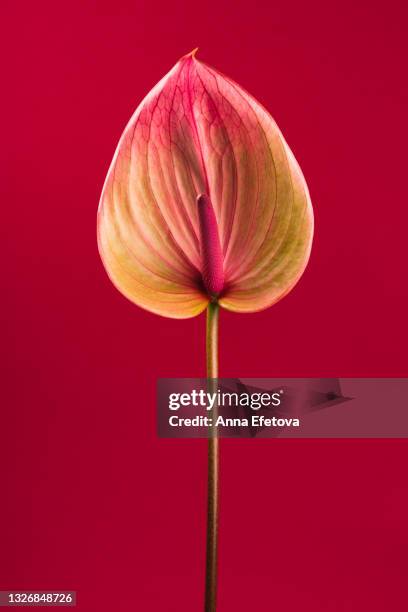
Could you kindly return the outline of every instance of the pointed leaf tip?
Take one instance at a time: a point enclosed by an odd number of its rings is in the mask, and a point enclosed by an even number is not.
[[[192,51],[188,53],[183,56],[182,56],[181,60],[186,59],[195,59],[195,57],[198,51],[199,51],[199,47],[197,47],[192,50]]]

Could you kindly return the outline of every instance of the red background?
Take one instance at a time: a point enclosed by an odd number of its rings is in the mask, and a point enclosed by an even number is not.
[[[139,101],[183,54],[200,45],[200,57],[239,82],[272,112],[300,163],[308,181],[316,214],[316,237],[309,267],[296,289],[273,309],[254,315],[221,314],[221,375],[231,376],[406,376],[407,240],[406,153],[406,3],[396,1],[227,2],[223,0],[118,2],[14,2],[4,5],[1,180],[2,202],[2,360],[0,556],[0,589],[77,589],[80,610],[91,612],[144,610],[189,611],[202,609],[205,515],[205,441],[158,441],[155,432],[155,380],[160,376],[200,376],[204,374],[204,317],[179,322],[154,316],[130,304],[111,286],[98,257],[95,234],[96,209],[103,180],[122,129]],[[227,440],[222,442],[222,492],[219,611],[336,612],[406,610],[408,484],[406,474],[408,447],[405,440],[279,440],[247,441]]]

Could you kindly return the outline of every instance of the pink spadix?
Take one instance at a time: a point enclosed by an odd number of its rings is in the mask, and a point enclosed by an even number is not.
[[[217,222],[211,200],[207,194],[200,194],[197,199],[200,233],[200,249],[202,264],[202,277],[204,285],[209,295],[216,296],[220,294],[224,286],[223,256],[219,236]]]

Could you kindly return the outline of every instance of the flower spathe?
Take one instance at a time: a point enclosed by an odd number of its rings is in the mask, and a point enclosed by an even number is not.
[[[309,258],[313,232],[313,214],[306,182],[294,157],[273,119],[258,102],[234,82],[198,60],[194,52],[182,58],[145,98],[135,112],[122,135],[103,188],[98,214],[98,244],[103,263],[113,283],[129,299],[143,308],[164,316],[184,319],[200,314],[215,297],[221,306],[231,311],[250,312],[261,310],[275,303],[290,291],[302,274]]]

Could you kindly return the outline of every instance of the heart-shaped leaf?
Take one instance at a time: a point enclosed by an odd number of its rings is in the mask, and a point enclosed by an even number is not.
[[[140,306],[161,315],[178,318],[195,316],[204,310],[214,296],[208,287],[203,225],[207,217],[200,217],[197,199],[213,209],[217,238],[221,253],[214,259],[223,268],[216,281],[216,295],[221,306],[231,311],[250,312],[266,308],[286,295],[302,275],[310,254],[313,230],[312,208],[306,183],[299,167],[274,120],[258,102],[233,81],[197,60],[194,52],[181,59],[144,99],[132,117],[121,138],[104,185],[98,215],[98,240],[101,257],[112,281],[125,296]]]

